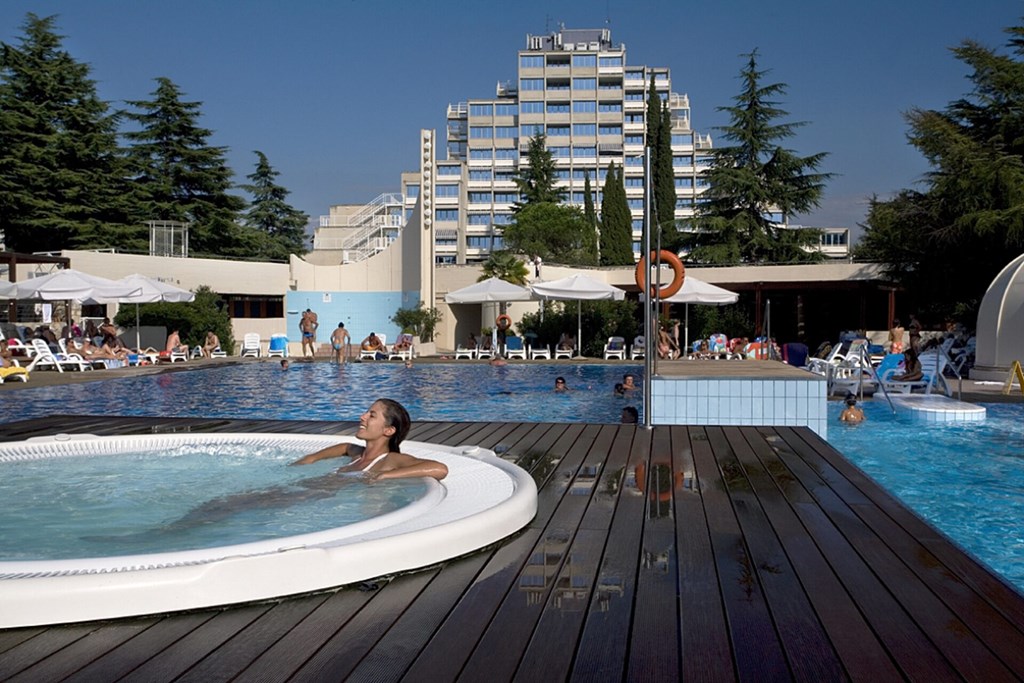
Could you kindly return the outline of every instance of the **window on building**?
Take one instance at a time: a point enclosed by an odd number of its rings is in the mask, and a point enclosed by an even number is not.
[[[633,114],[627,114],[625,117],[625,123],[644,123],[644,115],[639,113]]]
[[[687,145],[691,145],[693,141],[692,134],[673,134],[671,137],[671,143],[673,146],[678,145],[683,146]]]
[[[490,192],[473,191],[468,193],[468,203],[490,203],[492,196]]]
[[[494,150],[494,158],[498,160],[518,160],[518,150],[511,148],[500,148]]]
[[[435,263],[439,265],[455,265],[456,261],[456,257],[451,255],[437,255],[435,258]]]
[[[468,235],[466,239],[467,245],[468,248],[477,249],[487,249],[491,248],[492,237],[488,235],[481,236],[477,235]]]
[[[493,150],[489,148],[483,149],[470,149],[470,160],[488,160],[492,159],[493,155]]]
[[[567,146],[551,146],[547,148],[551,154],[553,158],[570,158],[570,148]]]
[[[624,165],[627,166],[644,166],[643,156],[635,155],[625,156]]]
[[[626,135],[624,140],[625,144],[634,145],[641,145],[645,144],[645,139],[643,135]]]
[[[548,125],[546,133],[548,137],[565,136],[570,135],[570,129],[569,125],[564,125],[560,124],[558,125]]]
[[[642,69],[636,70],[632,69],[625,72],[625,77],[628,79],[634,79],[644,80],[644,72]]]
[[[470,169],[468,176],[470,181],[488,181],[492,179],[493,173],[491,169]]]
[[[706,168],[712,166],[713,162],[713,157],[707,156],[698,156],[695,161],[695,165],[700,168]]]
[[[435,193],[437,197],[443,197],[447,198],[454,197],[458,197],[459,195],[460,186],[456,184],[438,184],[435,188]]]
[[[690,177],[680,177],[678,176],[674,178],[674,183],[675,187],[680,188],[693,188],[693,179]]]
[[[572,102],[572,108],[574,113],[592,113],[596,112],[596,102],[592,100],[578,100]]]
[[[559,180],[565,180],[570,178],[570,170],[566,168],[560,168],[554,170],[554,177]]]
[[[599,90],[618,90],[622,89],[622,82],[617,79],[600,79],[599,84]]]
[[[572,86],[574,90],[595,90],[597,83],[595,78],[572,78]]]
[[[570,109],[569,102],[548,102],[546,108],[547,114],[569,113]]]
[[[682,166],[693,166],[693,155],[674,155],[673,158],[673,165]]]
[[[435,221],[458,221],[459,217],[459,209],[435,209]]]
[[[544,133],[544,124],[521,124],[520,129],[521,137],[526,138],[531,138],[539,134]]]
[[[519,199],[518,193],[514,192],[494,192],[494,203],[498,204],[503,203],[516,203]]]
[[[435,245],[441,247],[457,247],[457,238],[448,236],[439,236],[435,238]]]
[[[470,112],[470,116],[482,116],[491,117],[493,114],[493,105],[489,103],[487,104],[470,104],[469,110]]]
[[[283,297],[265,296],[267,297],[225,295],[232,319],[247,318],[284,318],[284,306]]]
[[[520,68],[544,68],[544,55],[522,55],[520,58]]]
[[[561,78],[556,79],[548,79],[546,87],[548,91],[568,91],[570,88],[570,83],[567,79]]]
[[[572,149],[573,156],[578,157],[597,157],[597,150],[596,146],[590,146],[574,145]]]
[[[495,105],[495,110],[494,112],[495,116],[516,116],[518,112],[518,106],[514,103],[499,103]]]
[[[576,54],[572,56],[572,67],[595,67],[597,64],[597,56],[592,54]]]
[[[507,225],[512,223],[512,219],[513,217],[511,213],[495,213],[493,219],[493,223],[496,225]]]
[[[572,131],[573,129],[573,135],[584,136],[592,136],[596,135],[597,128],[596,124],[590,123],[579,123],[577,124],[573,124]]]
[[[523,114],[540,114],[544,112],[544,102],[540,101],[535,102],[524,102],[520,103],[520,112]]]
[[[627,91],[624,97],[625,101],[643,101],[646,99],[644,93],[641,91]]]
[[[468,214],[468,224],[473,226],[490,225],[491,223],[491,219],[490,214]]]
[[[617,124],[601,124],[597,132],[601,135],[606,135],[621,136],[623,131],[622,126]],[[641,137],[642,140],[642,136],[634,136],[637,137]]]
[[[497,126],[494,130],[496,138],[505,139],[513,139],[518,137],[518,126]]]
[[[693,206],[694,202],[693,197],[682,197],[676,199],[676,209],[685,209]]]
[[[540,91],[544,90],[544,78],[525,78],[520,80],[520,91]]]
[[[627,202],[630,209],[642,209],[644,206],[644,200],[641,198],[627,198]]]
[[[599,111],[602,113],[622,113],[622,104],[617,102],[599,102]]]
[[[642,231],[644,223],[643,219],[633,219],[631,226],[633,231]]]
[[[493,128],[489,126],[470,126],[470,139],[488,139],[493,137]]]
[[[416,184],[410,184],[406,186],[406,198],[415,198],[419,196],[420,185]]]
[[[461,176],[461,165],[439,165],[437,171],[439,176]]]
[[[494,178],[496,182],[504,182],[511,181],[515,180],[516,176],[516,172],[509,170],[496,170],[494,173]]]
[[[623,58],[620,56],[602,56],[599,60],[599,66],[604,67],[616,67],[623,66]]]
[[[634,188],[638,187],[642,188],[644,185],[644,180],[643,176],[625,176],[624,179],[624,186]]]

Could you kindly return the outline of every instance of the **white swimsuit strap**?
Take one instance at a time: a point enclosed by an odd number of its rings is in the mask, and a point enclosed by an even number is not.
[[[389,452],[386,452],[378,456],[367,465],[367,466],[360,470],[362,472],[366,472],[371,468],[379,461],[388,455],[389,455]]]

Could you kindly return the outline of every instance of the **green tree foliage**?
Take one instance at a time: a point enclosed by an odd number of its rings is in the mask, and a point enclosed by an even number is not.
[[[302,255],[306,252],[305,243],[305,227],[309,220],[309,215],[294,208],[285,201],[290,191],[274,182],[279,173],[273,169],[264,153],[255,150],[258,159],[255,171],[247,177],[252,183],[239,186],[252,196],[252,202],[243,219],[244,225],[257,231],[267,238],[261,251],[250,255],[269,260],[287,260],[290,254]]]
[[[625,301],[583,301],[578,309],[577,302],[545,302],[543,320],[539,313],[525,313],[516,328],[522,333],[531,332],[537,335],[538,343],[552,345],[556,344],[563,332],[570,332],[575,336],[578,323],[583,324],[582,354],[591,357],[602,357],[604,344],[609,336],[621,336],[631,341],[639,332],[641,326],[637,319],[637,302]]]
[[[232,172],[225,162],[226,148],[208,145],[213,132],[198,126],[200,103],[183,101],[180,89],[170,79],[159,77],[153,99],[128,102],[136,111],[125,114],[140,127],[124,134],[133,143],[129,151],[131,167],[147,219],[186,222],[190,224],[190,250],[197,255],[246,255],[251,249],[253,240],[245,240],[235,222],[246,201],[230,193]]]
[[[513,284],[523,286],[527,285],[527,278],[529,274],[529,269],[517,255],[507,250],[492,252],[482,266],[482,274],[477,281],[483,281],[495,277]]]
[[[575,265],[591,265],[592,241],[593,229],[587,223],[582,211],[577,207],[547,202],[533,202],[522,206],[514,216],[514,221],[504,229],[504,240],[510,250],[520,253],[540,256],[544,261]]]
[[[912,109],[906,116],[910,129],[908,139],[920,150],[932,168],[922,192],[904,190],[888,201],[873,200],[866,220],[865,235],[855,255],[884,262],[891,276],[904,286],[911,298],[907,303],[932,320],[947,317],[973,322],[984,293],[997,273],[1015,256],[1024,250],[1024,25],[1007,28],[1009,54],[1002,54],[967,39],[951,52],[969,68],[972,93],[952,102],[942,111]]]
[[[631,265],[635,262],[632,247],[632,221],[621,173],[612,162],[607,173],[602,195],[601,214],[601,242],[600,265],[608,266]]]
[[[658,226],[662,246],[672,248],[678,245],[678,233],[675,219],[676,193],[671,142],[672,134],[671,112],[666,102],[661,111],[661,125],[659,126],[657,144],[652,159],[653,191],[654,203],[657,208],[656,220],[651,223]]]
[[[584,246],[586,253],[586,260],[589,265],[598,265],[600,248],[598,233],[598,221],[593,196],[589,172],[584,171],[584,218],[588,227],[586,237],[585,235],[586,242]]]
[[[55,17],[42,18],[28,13],[20,46],[0,44],[0,226],[5,230],[7,247],[21,251],[53,251],[73,246],[88,247],[108,246],[111,237],[132,241],[136,236],[132,230],[113,231],[113,225],[124,225],[131,210],[130,196],[123,181],[123,160],[117,142],[117,116],[109,112],[108,104],[98,98],[88,65],[75,61],[62,46],[62,37],[54,32]]]
[[[785,84],[761,84],[767,71],[758,70],[756,50],[747,56],[747,64],[740,74],[743,85],[732,106],[718,108],[730,115],[730,124],[720,128],[724,139],[734,144],[712,149],[712,163],[707,175],[709,186],[704,195],[706,200],[693,222],[693,230],[682,236],[683,246],[690,250],[690,260],[702,263],[784,263],[818,261],[823,257],[818,252],[809,252],[803,248],[817,243],[820,231],[783,229],[774,214],[781,214],[783,221],[817,207],[830,174],[816,172],[827,154],[822,153],[801,157],[779,145],[781,141],[793,136],[802,123],[777,123],[778,119],[787,115],[772,98],[785,93]]]
[[[404,331],[420,337],[421,341],[432,341],[437,326],[442,319],[442,313],[435,308],[426,308],[424,303],[420,302],[417,308],[400,308],[390,319]]]
[[[539,132],[529,139],[526,160],[527,164],[520,164],[518,175],[515,180],[520,196],[520,200],[515,209],[520,211],[524,206],[535,203],[559,203],[564,200],[565,193],[556,186],[556,168],[554,160],[550,152],[546,147],[546,137],[543,133]]]
[[[231,323],[225,303],[218,294],[204,284],[195,290],[195,298],[193,302],[176,303],[164,302],[139,305],[139,324],[145,326],[163,326],[169,331],[177,328],[184,343],[191,347],[204,344],[207,331],[212,331],[217,335],[223,350],[230,355],[235,351]],[[134,305],[121,305],[113,323],[123,327],[133,327],[136,322],[136,311]]]

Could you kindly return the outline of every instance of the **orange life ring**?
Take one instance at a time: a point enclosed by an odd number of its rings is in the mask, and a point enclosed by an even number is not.
[[[512,323],[510,316],[504,314],[497,316],[495,323],[498,329],[502,331],[505,331],[509,329]]]
[[[673,494],[673,490],[681,490],[684,480],[682,472],[677,472],[672,478],[672,485],[666,490],[654,491],[653,489],[648,495],[649,499],[664,502],[671,500]],[[638,489],[643,493],[647,493],[646,489],[647,479],[646,466],[644,462],[639,462],[635,468],[635,478]],[[670,464],[666,463],[655,463],[655,467],[660,466],[671,470]]]
[[[685,267],[677,255],[668,250],[660,250],[660,252],[652,251],[649,256],[653,257],[657,254],[662,262],[667,264],[673,269],[673,278],[671,283],[658,290],[652,284],[648,293],[652,297],[667,298],[678,292],[683,285],[685,278]],[[637,264],[635,272],[635,281],[642,291],[648,292],[646,283],[648,274],[648,257],[642,257]]]

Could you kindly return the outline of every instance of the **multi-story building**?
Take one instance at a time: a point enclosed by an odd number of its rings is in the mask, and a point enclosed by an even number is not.
[[[513,204],[519,199],[515,179],[533,134],[543,132],[556,165],[558,182],[569,203],[583,207],[585,178],[590,178],[595,204],[599,207],[606,174],[611,162],[624,171],[624,183],[633,219],[634,252],[639,254],[644,212],[644,146],[647,127],[646,112],[651,80],[660,99],[668,104],[671,113],[673,162],[677,193],[676,218],[691,217],[704,187],[701,170],[710,160],[701,154],[712,147],[711,137],[691,130],[688,96],[673,92],[669,68],[627,65],[625,46],[612,44],[610,29],[561,30],[547,35],[527,37],[527,48],[518,52],[518,73],[515,82],[499,82],[493,99],[472,99],[449,106],[447,116],[447,159],[436,161],[433,216],[437,233],[436,259],[438,263],[464,263],[484,260],[492,250],[502,248],[502,229],[511,221]]]

